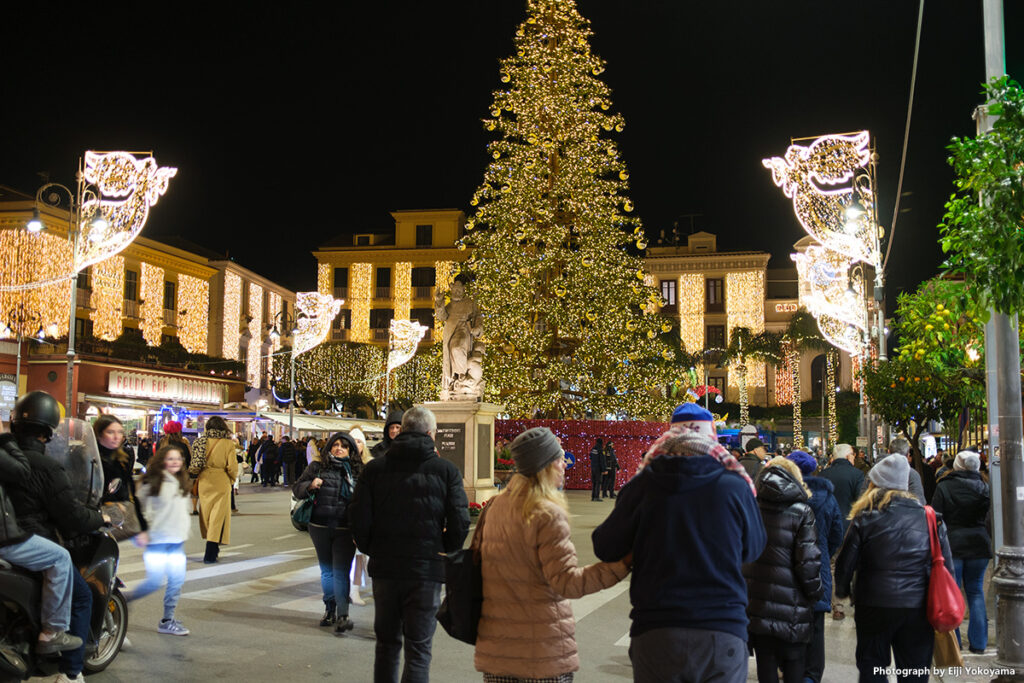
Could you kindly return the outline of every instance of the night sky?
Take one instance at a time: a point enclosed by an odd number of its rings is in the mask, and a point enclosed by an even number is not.
[[[0,23],[3,104],[0,113],[0,182],[33,193],[41,170],[70,185],[79,155],[86,149],[154,150],[159,163],[180,169],[142,234],[154,237],[173,233],[207,246],[295,290],[315,289],[315,263],[309,251],[338,234],[390,229],[392,209],[467,208],[484,174],[488,136],[481,124],[499,82],[497,59],[511,55],[515,28],[525,17],[525,0],[451,0],[444,2],[280,3],[255,10],[256,3],[152,3],[120,13],[89,4],[17,3]],[[579,11],[592,22],[594,51],[609,62],[603,77],[627,125],[617,145],[630,172],[631,196],[652,240],[677,221],[685,236],[692,226],[717,233],[721,250],[759,249],[774,253],[770,268],[788,267],[791,245],[804,234],[761,161],[763,157],[783,154],[791,138],[869,128],[877,140],[881,224],[891,227],[912,65],[918,3],[911,0],[740,2],[695,3],[678,0],[578,0]],[[953,185],[944,147],[954,135],[974,134],[972,115],[984,75],[981,0],[929,0],[926,6],[904,193],[888,275],[891,288],[906,289],[937,272],[941,259],[935,229]],[[1024,1],[1005,0],[1008,73],[1024,80]]]

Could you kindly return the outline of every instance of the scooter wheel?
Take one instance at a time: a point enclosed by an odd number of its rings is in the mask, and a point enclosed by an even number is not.
[[[115,588],[109,598],[101,632],[99,633],[97,650],[84,660],[84,670],[88,673],[96,673],[105,670],[117,656],[125,640],[128,622],[128,609],[127,602],[120,590]]]

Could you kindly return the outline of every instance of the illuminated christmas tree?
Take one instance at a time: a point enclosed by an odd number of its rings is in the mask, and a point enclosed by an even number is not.
[[[471,202],[477,212],[468,220],[465,244],[475,248],[467,267],[475,278],[470,289],[485,316],[487,398],[504,404],[513,416],[576,416],[586,414],[664,415],[665,404],[660,395],[674,353],[657,337],[672,325],[655,314],[660,297],[647,281],[637,250],[647,247],[641,224],[626,193],[629,175],[610,134],[624,130],[624,118],[611,110],[610,90],[599,78],[605,62],[591,52],[589,22],[579,14],[572,0],[528,0],[528,16],[515,33],[515,55],[501,61],[499,89],[484,127],[500,136],[487,146],[492,159]]]

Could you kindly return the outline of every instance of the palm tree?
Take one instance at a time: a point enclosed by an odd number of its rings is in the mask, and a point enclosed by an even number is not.
[[[729,347],[724,351],[728,363],[737,371],[738,379],[741,427],[749,424],[749,395],[747,389],[747,362],[752,361],[777,363],[780,357],[781,334],[762,332],[755,335],[747,327],[737,327],[731,331]]]
[[[793,416],[794,448],[803,448],[801,389],[800,384],[799,360],[802,352],[814,350],[826,351],[832,348],[821,334],[815,318],[802,307],[792,317],[782,337],[782,346],[784,353],[788,354],[793,388]]]

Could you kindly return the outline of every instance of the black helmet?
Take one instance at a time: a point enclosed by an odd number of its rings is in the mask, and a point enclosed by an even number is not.
[[[59,426],[61,420],[59,403],[52,396],[42,391],[31,391],[18,399],[11,414],[11,425],[30,424],[46,428],[51,432]]]

